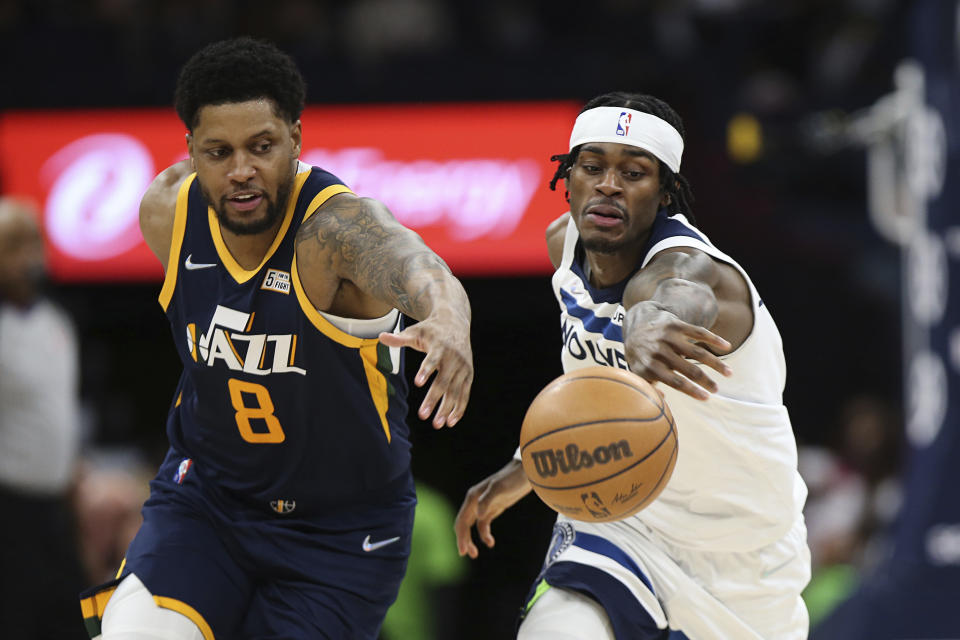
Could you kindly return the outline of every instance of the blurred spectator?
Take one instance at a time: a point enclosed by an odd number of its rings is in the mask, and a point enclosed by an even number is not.
[[[895,411],[880,399],[869,395],[858,395],[849,399],[842,410],[839,440],[833,449],[819,446],[802,446],[799,453],[799,469],[810,491],[805,513],[814,574],[804,594],[813,627],[854,590],[862,573],[877,565],[884,552],[884,534],[899,509],[899,480],[897,475],[901,450],[900,432]]]
[[[344,44],[362,64],[374,63],[392,55],[437,52],[451,41],[451,24],[443,3],[433,0],[360,0],[349,5],[343,24],[346,36]]]
[[[74,523],[69,502],[78,451],[78,354],[73,325],[64,312],[41,295],[45,266],[43,243],[35,214],[28,204],[8,198],[0,198],[0,512],[4,513],[0,534],[0,613],[5,637],[27,640],[85,638],[77,597],[85,582],[77,551]]]
[[[75,504],[81,552],[89,583],[103,582],[113,579],[121,565],[127,548],[142,523],[140,507],[149,496],[148,484],[152,474],[146,466],[138,462],[118,464],[84,459],[75,494]]]

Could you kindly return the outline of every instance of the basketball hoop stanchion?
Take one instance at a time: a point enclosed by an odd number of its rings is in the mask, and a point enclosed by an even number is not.
[[[821,128],[822,147],[861,146],[866,151],[867,203],[871,222],[882,237],[901,248],[903,395],[908,452],[903,479],[903,500],[888,556],[865,576],[858,590],[811,633],[811,640],[960,637],[960,615],[956,608],[956,594],[960,593],[960,502],[953,491],[960,481],[960,239],[960,156],[956,150],[959,131],[949,131],[950,115],[960,108],[959,60],[941,58],[901,62],[894,74],[895,90],[864,110]],[[916,47],[930,54],[937,47]],[[933,10],[922,15],[931,20]]]

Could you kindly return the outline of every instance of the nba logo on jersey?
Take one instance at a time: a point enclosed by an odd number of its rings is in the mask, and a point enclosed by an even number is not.
[[[173,481],[181,485],[185,477],[192,465],[192,459],[187,458],[182,460],[176,472],[173,477]]]
[[[616,135],[621,136],[627,136],[632,118],[632,114],[624,111],[619,115],[616,132]]]
[[[287,514],[292,512],[296,507],[296,500],[274,500],[270,502],[271,508],[276,512],[282,514]]]
[[[576,538],[576,532],[573,526],[568,522],[559,522],[554,525],[553,538],[549,547],[545,564],[547,566],[553,564],[563,552],[567,550],[573,543]]]

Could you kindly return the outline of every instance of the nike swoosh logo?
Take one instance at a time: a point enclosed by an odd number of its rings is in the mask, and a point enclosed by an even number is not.
[[[192,263],[192,254],[189,254],[184,263],[185,268],[189,270],[193,270],[209,268],[216,267],[218,263]]]
[[[362,546],[363,551],[370,552],[381,548],[391,544],[400,540],[399,536],[371,543],[369,534],[363,541]]]

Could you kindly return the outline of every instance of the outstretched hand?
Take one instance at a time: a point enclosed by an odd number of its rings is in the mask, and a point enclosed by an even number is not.
[[[390,347],[409,347],[426,354],[414,379],[414,384],[419,387],[424,386],[432,375],[436,375],[418,411],[419,417],[426,421],[439,403],[432,425],[438,429],[446,425],[452,427],[462,418],[467,406],[473,379],[473,363],[469,335],[469,324],[458,320],[453,316],[437,318],[432,315],[396,334],[384,332],[379,335],[379,341]]]
[[[476,526],[479,537],[487,547],[491,548],[496,544],[491,529],[492,521],[502,513],[530,492],[532,488],[518,460],[511,460],[502,468],[469,489],[459,510],[454,526],[460,556],[467,555],[472,559],[476,559],[479,552],[472,538],[472,527]]]
[[[644,315],[642,324],[629,332],[625,340],[625,354],[631,371],[653,383],[660,382],[699,400],[707,400],[719,387],[696,363],[701,363],[726,376],[732,375],[732,371],[717,355],[700,345],[707,345],[722,353],[730,352],[732,346],[727,340],[702,327],[685,322],[667,310],[659,310]]]

